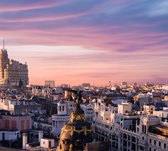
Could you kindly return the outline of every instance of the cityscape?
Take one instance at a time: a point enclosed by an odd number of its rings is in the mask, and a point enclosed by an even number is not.
[[[167,26],[168,12],[168,0],[161,1],[155,0],[150,1],[144,0],[130,1],[132,0],[116,0],[112,1],[90,0],[59,0],[55,1],[37,0],[22,1],[12,0],[8,0],[4,1],[0,0],[0,31],[1,35],[0,39],[1,43],[0,47],[0,151],[168,151],[168,72],[167,68],[168,60],[168,30]]]

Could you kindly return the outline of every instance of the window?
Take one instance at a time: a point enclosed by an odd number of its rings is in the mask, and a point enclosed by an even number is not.
[[[132,144],[132,150],[135,150],[136,146],[135,144]]]
[[[159,142],[159,148],[161,146],[161,142]]]
[[[127,135],[125,134],[124,133],[123,138],[127,139]]]
[[[166,143],[164,143],[164,147],[166,150]]]
[[[130,142],[128,142],[128,146],[130,146]]]
[[[144,125],[142,125],[142,132],[146,133],[146,126]]]
[[[136,138],[132,136],[132,142],[135,142],[136,140]]]
[[[156,145],[156,140],[154,140],[154,145]]]
[[[137,132],[139,132],[139,128],[137,128]]]
[[[144,147],[142,146],[140,146],[140,150],[144,150]]]
[[[51,141],[49,141],[49,148],[51,148]]]

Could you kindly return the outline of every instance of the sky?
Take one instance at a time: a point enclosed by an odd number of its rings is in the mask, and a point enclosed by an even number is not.
[[[73,85],[79,84],[87,82],[97,85],[106,85],[110,81],[113,83],[119,83],[125,81],[132,83],[136,82],[141,83],[145,82],[164,83],[168,83],[168,71],[167,67],[168,63],[168,0],[0,0],[0,40],[5,39],[9,57],[24,63],[27,62],[29,69],[29,78],[30,84],[44,84],[44,80],[55,80],[56,84],[67,83]]]

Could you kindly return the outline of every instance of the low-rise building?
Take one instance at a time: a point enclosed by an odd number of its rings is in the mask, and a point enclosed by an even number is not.
[[[33,128],[32,127],[32,120],[31,116],[25,115],[1,115],[0,122],[0,129],[15,130],[20,130],[18,131],[29,129]]]
[[[93,105],[95,112],[95,117],[93,123],[95,134],[96,139],[103,142],[106,142],[110,149],[110,151],[163,151],[167,151],[168,149],[168,136],[167,132],[168,126],[163,123],[160,121],[160,117],[152,115],[148,115],[135,113],[131,111],[131,107],[129,105],[128,109],[121,105],[118,105],[118,112],[114,112],[113,107],[111,107],[108,111],[105,106],[110,106],[106,104],[103,108],[102,106],[103,102],[95,102],[94,101],[95,105]],[[130,114],[126,114],[126,110],[128,110]],[[106,120],[107,118],[110,119],[111,120]],[[98,113],[97,111],[98,108]]]
[[[40,147],[44,148],[45,150],[46,148],[46,151],[51,148],[55,147],[55,140],[53,139],[46,138],[42,138],[40,141]]]
[[[17,141],[21,136],[20,135],[20,131],[16,130],[5,130],[1,129],[0,132],[0,141]]]
[[[9,98],[0,98],[0,109],[7,110],[11,112],[12,114],[17,115],[22,114],[26,114],[30,111],[32,112],[36,112],[41,110],[41,105],[36,103],[31,100],[20,100]]]

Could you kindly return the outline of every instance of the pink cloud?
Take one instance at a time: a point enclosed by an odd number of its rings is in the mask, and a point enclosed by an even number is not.
[[[15,3],[11,4],[3,4],[5,5],[1,4],[0,7],[0,12],[4,13],[5,12],[13,12],[22,11],[35,9],[39,9],[52,7],[57,6],[64,4],[65,4],[66,1],[57,0],[57,2],[53,1],[46,1],[42,0],[41,2],[37,2],[28,4]]]
[[[53,79],[59,83],[63,82],[77,84],[77,83],[88,82],[101,84],[106,83],[109,81],[118,82],[127,81],[132,82],[149,80],[150,81],[166,81],[166,77],[164,76],[168,74],[166,70],[168,51],[167,53],[168,46],[167,41],[168,37],[166,16],[159,18],[151,18],[144,14],[148,14],[148,3],[127,1],[115,1],[112,3],[111,1],[98,3],[97,1],[77,1],[74,3],[71,1],[43,1],[36,3],[31,1],[24,4],[18,4],[0,5],[0,32],[7,42],[7,46],[11,45],[16,46],[20,45],[25,46],[25,49],[19,52],[14,49],[15,53],[11,52],[16,59],[29,62],[30,78],[31,83],[43,83],[44,80]],[[71,46],[67,51],[60,55],[57,54],[57,50],[50,52],[50,47],[56,46]],[[48,46],[41,54],[37,47],[30,51],[25,50],[27,45],[42,46]],[[79,46],[84,49],[79,51],[81,54],[72,51],[73,47]],[[154,5],[150,4],[151,8]]]

